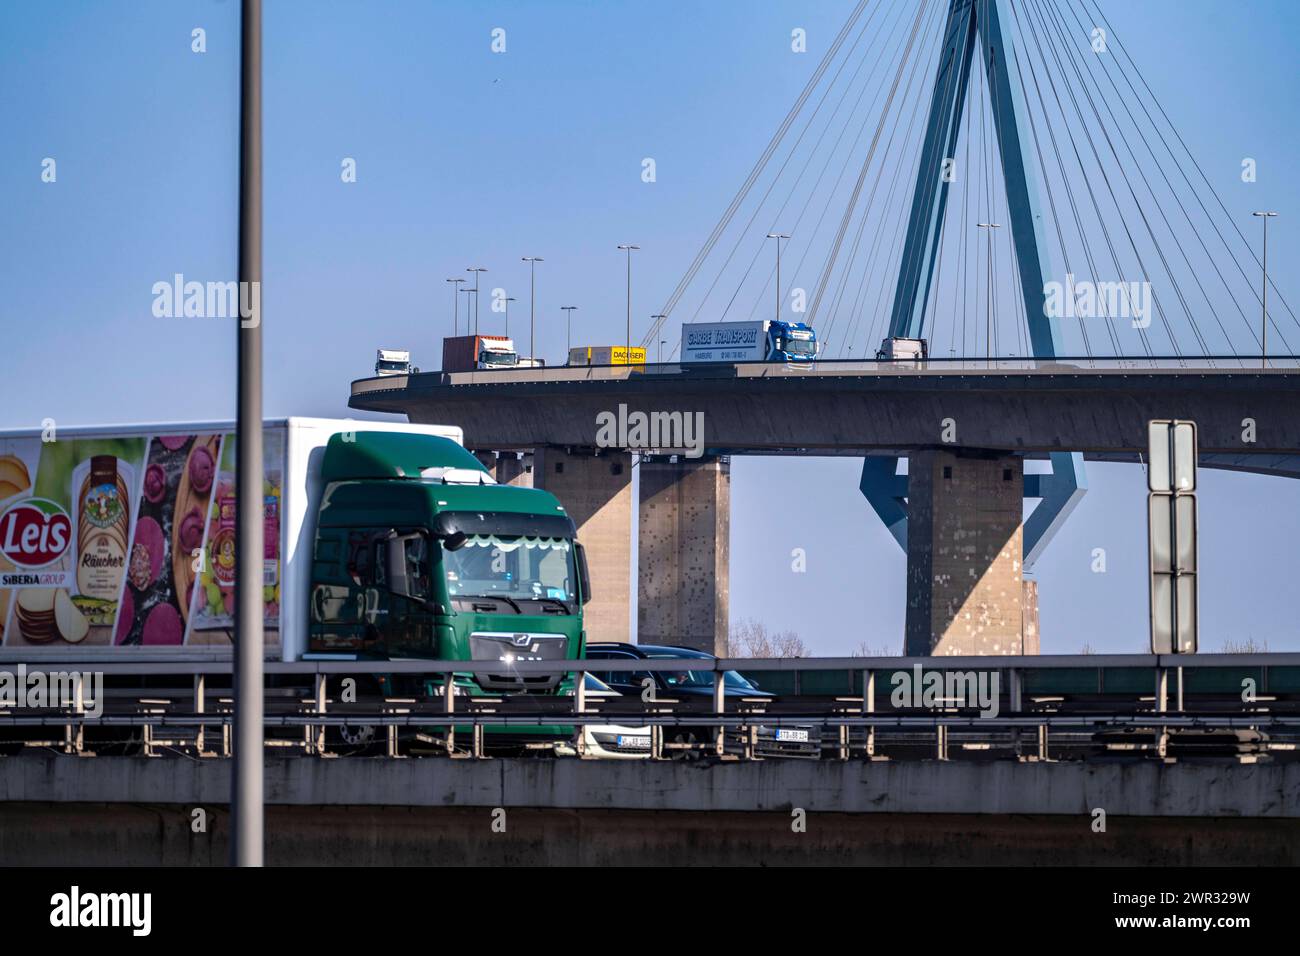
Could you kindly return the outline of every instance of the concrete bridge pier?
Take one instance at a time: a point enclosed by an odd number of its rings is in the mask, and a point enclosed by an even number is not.
[[[1019,456],[997,452],[962,452],[927,450],[911,453],[908,468],[908,550],[905,655],[1013,655],[1038,653],[1037,588],[1023,580],[1023,461]]]
[[[584,613],[588,641],[631,641],[629,612],[632,568],[632,461],[629,452],[616,450],[565,449],[546,447],[533,451],[532,486],[549,491],[559,499],[574,522],[587,553],[593,596]],[[504,471],[499,457],[497,480],[503,482],[503,476],[521,466],[509,463]],[[516,473],[517,482],[524,480]]]
[[[638,642],[682,644],[726,657],[729,619],[730,460],[724,457],[694,459],[673,456],[643,457],[639,465],[638,600]]]

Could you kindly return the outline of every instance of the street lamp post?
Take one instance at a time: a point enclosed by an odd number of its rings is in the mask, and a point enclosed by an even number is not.
[[[1263,258],[1262,262],[1263,272],[1262,295],[1261,344],[1261,367],[1266,367],[1267,345],[1267,287],[1268,283],[1267,270],[1267,224],[1269,219],[1279,215],[1274,211],[1258,211],[1251,214],[1256,217],[1260,217],[1263,221]]]
[[[562,310],[566,312],[566,355],[572,349],[571,340],[571,313],[579,307],[571,305],[569,306],[561,306]]]
[[[467,305],[466,309],[467,315],[467,334],[469,334],[470,297],[475,295],[477,291],[473,288],[466,288],[457,290],[462,294],[467,295]]]
[[[545,261],[541,257],[527,256],[520,260],[530,263],[530,359],[536,359],[535,344],[535,263]]]
[[[231,797],[231,858],[234,865],[258,867],[263,865],[264,783],[264,615],[262,582],[264,562],[262,365],[263,359],[260,305],[251,322],[239,321],[237,329],[236,520],[235,627],[233,645],[233,715],[234,743]],[[242,0],[241,37],[238,279],[242,288],[260,287],[262,278],[263,218],[262,161],[262,0]]]
[[[506,297],[504,300],[506,304],[505,307],[505,337],[509,337],[508,317],[509,311],[509,302],[516,301],[516,297]]]
[[[986,319],[986,361],[991,359],[991,331],[992,327],[993,275],[992,263],[993,241],[993,230],[1002,226],[997,223],[977,223],[978,228],[988,229],[988,303]]]
[[[631,251],[639,251],[640,247],[632,244],[621,244],[616,247],[627,253],[627,316],[626,339],[626,355],[630,360],[631,320]]]
[[[781,241],[790,239],[789,235],[768,233],[767,238],[776,240],[776,278],[775,301],[776,307],[775,320],[780,321],[781,288],[780,281],[780,265]]]
[[[478,302],[479,280],[479,273],[487,272],[486,268],[480,267],[469,267],[465,271],[474,273],[474,290],[475,295],[474,304],[474,324],[473,333],[477,335],[479,330],[478,317]]]
[[[445,282],[452,284],[453,292],[454,316],[454,336],[458,336],[458,320],[459,284],[468,281],[463,278],[447,278]]]
[[[667,314],[656,314],[649,317],[652,319],[652,323],[656,323],[667,318]],[[659,340],[658,354],[657,358],[658,364],[662,364],[662,347],[666,340]]]

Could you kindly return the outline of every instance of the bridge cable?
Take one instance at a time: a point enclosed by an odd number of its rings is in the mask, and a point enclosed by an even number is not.
[[[823,106],[835,81],[848,61],[848,54],[841,61],[835,75],[827,82],[821,98],[798,135],[746,223],[741,229],[727,256],[720,266],[713,281],[705,292],[690,320],[697,320],[737,252],[750,234],[755,221],[797,150],[808,130]],[[763,248],[760,242],[742,279],[742,284],[754,267]],[[864,23],[853,45],[853,49],[861,39],[879,7],[876,7]],[[735,299],[735,294],[722,311],[720,318],[724,319]]]
[[[730,222],[738,208],[767,164],[786,132],[821,79],[830,63],[839,50],[852,27],[866,7],[868,0],[860,0],[856,6],[765,149],[763,153],[715,226],[712,232],[660,312],[665,318],[657,319],[643,339],[641,345],[647,348],[658,334],[662,326],[722,233]]]
[[[823,129],[803,165],[795,177],[795,181],[780,208],[772,219],[769,231],[779,228],[782,216],[795,196],[798,187],[826,137],[833,127],[835,119],[846,101],[864,65],[871,61],[871,54],[874,48],[874,39],[859,59],[858,64]],[[837,149],[845,134],[851,127],[853,118],[857,115],[867,92],[872,87],[871,78],[874,72],[869,73],[866,81],[859,92],[852,108],[846,116],[844,125],[830,149],[817,177],[808,193],[809,200],[816,195]],[[767,299],[767,288],[774,280],[776,269],[774,263],[769,269],[767,279],[759,290],[749,316],[751,320],[755,318],[763,304]],[[799,226],[810,207],[808,201],[801,205],[799,215],[789,232],[791,243],[799,230]],[[886,35],[884,29],[877,32],[875,39],[884,40]],[[751,265],[751,269],[764,247],[760,244]],[[845,59],[845,64],[856,48],[858,40],[856,40]],[[840,70],[828,84],[827,93],[838,78]],[[743,285],[743,277],[733,297],[733,301]],[[869,113],[860,127],[864,130],[869,119]],[[790,273],[791,277],[798,274],[798,267]],[[883,58],[877,58],[874,63],[884,63]],[[870,23],[870,17],[864,25],[863,32]],[[887,43],[882,49],[888,49]],[[779,298],[781,290],[777,290]],[[746,276],[750,273],[747,269]],[[898,25],[896,21],[895,31]],[[805,244],[805,256],[807,245]]]
[[[840,250],[847,227],[856,205],[866,174],[874,155],[884,123],[883,114],[878,124],[867,156],[850,199],[836,237],[832,245],[830,257],[815,291],[808,319],[809,324],[815,325],[816,315]],[[917,12],[905,51],[885,105],[885,115],[889,112],[902,77],[903,67],[910,57],[927,3],[923,0],[918,5]]]
[[[1042,61],[1052,94],[1070,139],[1071,147],[1079,167],[1081,177],[1085,185],[1114,266],[1116,275],[1124,273],[1120,267],[1117,253],[1107,225],[1107,219],[1100,207],[1097,196],[1092,187],[1092,178],[1089,174],[1074,136],[1073,127],[1057,88],[1054,77],[1055,72],[1049,67],[1039,31],[1031,26],[1029,33]],[[1120,221],[1132,247],[1136,252],[1136,245],[1120,210],[1112,187],[1102,167],[1102,177],[1112,201],[1120,215]],[[1148,357],[1154,356],[1145,328],[1138,328],[1139,336]],[[1084,125],[1081,112],[1068,84],[1065,89],[1073,104],[1080,126]],[[1100,168],[1100,157],[1094,144],[1088,139],[1094,158]],[[1059,56],[1053,48],[1052,54],[1060,69]],[[1063,77],[1066,73],[1060,70]]]
[[[1062,47],[1067,53],[1066,57],[1074,71],[1080,89],[1085,97],[1125,184],[1128,188],[1130,196],[1168,278],[1190,324],[1203,356],[1212,354],[1177,280],[1143,205],[1139,200],[1127,170],[1124,166],[1108,130],[1075,58],[1068,56],[1068,41],[1057,26],[1057,33],[1060,37]],[[1055,12],[1055,4],[1047,0],[1042,0],[1049,11]],[[1156,301],[1154,286],[1151,292],[1152,302]],[[1167,331],[1172,338],[1172,326]],[[1049,17],[1045,13],[1044,21]]]
[[[1103,23],[1117,49],[1121,50],[1156,107],[1222,211],[1226,220],[1231,224],[1238,237],[1251,255],[1256,265],[1262,266],[1260,258],[1244,235],[1192,152],[1171,120],[1130,54],[1098,7],[1097,12],[1097,22]],[[1229,256],[1240,271],[1256,301],[1261,301],[1259,292],[1255,287],[1255,281],[1245,274],[1244,269],[1219,229],[1217,223],[1212,219],[1187,175],[1159,128],[1155,127],[1157,132],[1183,178],[1193,190],[1194,195]],[[1276,284],[1274,279],[1270,277],[1267,283],[1299,328],[1300,321]],[[1132,89],[1132,83],[1123,72],[1121,63],[1121,72]],[[1134,90],[1135,95],[1145,112],[1145,106]]]
[[[896,112],[891,108],[893,96],[897,93],[897,78],[905,72],[909,78],[904,90],[903,103],[909,97],[920,59],[913,60],[911,54],[915,36],[914,32],[913,41],[905,51],[900,59],[894,84],[881,111],[875,134],[856,187],[846,211],[846,216],[828,257],[828,266],[822,278],[827,281],[834,264],[834,259],[842,245],[845,228],[855,214],[857,200],[860,196],[865,174],[873,164],[873,156],[879,142],[879,137],[885,122],[892,121],[890,132],[885,144],[885,151],[882,156],[868,201],[867,207],[863,208],[858,231],[855,235],[855,243],[865,223],[879,183],[881,174],[888,163],[892,150],[901,110]],[[830,342],[835,341],[834,332],[838,323],[839,315],[836,310],[819,335],[824,349],[829,350]],[[851,350],[852,342],[847,334],[838,346],[842,357],[847,349]],[[851,259],[844,266],[845,277],[852,266]],[[847,278],[843,278],[838,288],[842,291]],[[922,36],[929,35],[928,26]],[[923,8],[930,0],[923,0]],[[922,9],[918,7],[918,14],[923,13]],[[851,327],[851,320],[845,324]]]
[[[1214,232],[1245,281],[1250,293],[1259,302],[1260,295],[1254,281],[1247,274],[1202,200],[1195,186],[1187,175],[1183,163],[1179,161],[1163,132],[1150,113],[1120,60],[1116,58],[1115,62],[1122,77],[1147,117],[1174,165],[1188,186]],[[1124,54],[1152,101],[1206,185],[1229,223],[1233,225],[1238,237],[1251,253],[1258,266],[1260,261],[1253,248],[1244,236],[1201,167],[1162,106],[1129,53],[1111,28],[1109,22],[1105,22],[1105,26],[1116,48]],[[1252,322],[1246,317],[1237,297],[1232,291],[1218,266],[1218,260],[1210,254],[1199,229],[1193,228],[1193,232],[1237,308],[1255,344],[1261,344]],[[1271,276],[1268,283],[1299,328],[1300,323]],[[1274,327],[1282,341],[1286,343],[1285,337],[1270,314]],[[1098,9],[1098,22],[1104,22]]]
[[[1240,303],[1232,293],[1216,263],[1212,259],[1185,205],[1175,189],[1160,159],[1156,154],[1149,140],[1120,90],[1111,72],[1103,67],[1100,72],[1107,78],[1115,95],[1122,105],[1135,131],[1146,148],[1161,177],[1191,230],[1206,255],[1227,292],[1237,306],[1238,312],[1249,330],[1253,330],[1242,309]],[[1124,137],[1131,158],[1141,174],[1156,203],[1166,227],[1175,239],[1184,261],[1219,328],[1230,350],[1235,351],[1231,338],[1222,322],[1206,288],[1200,280],[1199,272],[1190,260],[1186,246],[1177,240],[1173,227],[1156,197],[1154,188],[1148,181],[1136,156],[1127,142],[1128,137]],[[1078,12],[1072,5],[1067,5],[1079,29],[1088,30],[1083,21],[1079,19]],[[1118,120],[1108,102],[1103,100],[1118,130]],[[1098,94],[1102,97],[1099,85]]]

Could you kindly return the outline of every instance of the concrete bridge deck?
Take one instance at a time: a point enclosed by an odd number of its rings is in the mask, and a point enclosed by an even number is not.
[[[1134,456],[1147,448],[1146,423],[1152,419],[1179,418],[1197,421],[1202,455],[1291,456],[1300,448],[1300,371],[1291,360],[1284,367],[1246,368],[1241,360],[1192,360],[1155,364],[1096,360],[1091,367],[1077,363],[1006,360],[944,364],[821,362],[810,368],[779,365],[602,367],[442,373],[363,379],[351,383],[351,408],[405,414],[414,422],[451,422],[464,427],[467,447],[496,450],[596,446],[597,415],[625,404],[629,411],[703,412],[705,444],[710,453],[864,454],[927,447],[995,449],[1021,453],[1076,451],[1111,456]],[[954,442],[941,441],[944,419],[956,422]],[[1243,441],[1244,419],[1255,421],[1254,441]]]

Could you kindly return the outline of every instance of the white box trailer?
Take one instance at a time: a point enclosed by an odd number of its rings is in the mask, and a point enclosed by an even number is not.
[[[229,657],[233,633],[235,424],[220,422],[59,428],[53,435],[37,430],[0,432],[0,660],[81,659],[129,659],[142,656]],[[464,445],[459,427],[387,422],[292,417],[264,422],[264,514],[266,545],[263,578],[267,656],[292,661],[307,649],[307,620],[315,515],[319,505],[321,460],[331,435],[353,431],[390,431],[439,436]]]

